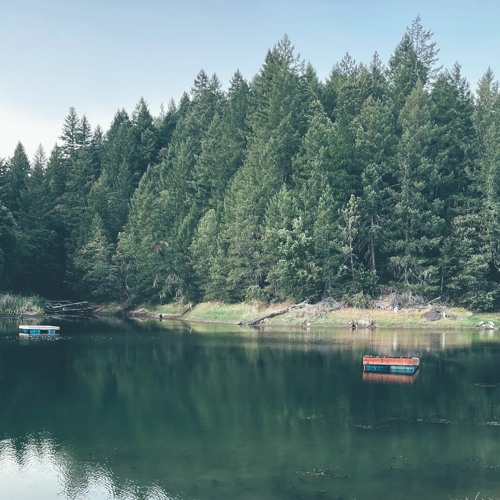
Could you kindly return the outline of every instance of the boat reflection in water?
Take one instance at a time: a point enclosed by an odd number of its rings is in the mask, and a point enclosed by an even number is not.
[[[363,371],[363,382],[382,383],[410,384],[412,384],[417,377],[419,373],[417,370],[413,375],[403,374],[380,373],[374,372],[367,372]]]
[[[420,364],[420,359],[416,357],[394,357],[366,355],[363,358],[363,381],[389,382],[404,383],[412,383],[419,368]]]

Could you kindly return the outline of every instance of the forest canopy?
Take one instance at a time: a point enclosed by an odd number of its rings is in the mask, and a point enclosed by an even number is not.
[[[319,300],[331,296],[361,307],[388,290],[416,294],[430,299],[440,296],[452,303],[476,310],[500,310],[500,92],[491,70],[487,70],[472,93],[458,63],[448,70],[438,66],[438,49],[418,17],[406,30],[386,65],[375,52],[370,63],[358,63],[347,54],[321,82],[313,67],[300,59],[286,34],[266,55],[260,70],[249,82],[236,70],[225,91],[216,75],[199,72],[190,90],[155,117],[142,97],[131,114],[119,109],[106,133],[71,108],[62,127],[60,142],[47,156],[40,146],[31,162],[20,142],[11,157],[0,161],[0,291],[129,303],[216,300],[235,302],[245,300]]]

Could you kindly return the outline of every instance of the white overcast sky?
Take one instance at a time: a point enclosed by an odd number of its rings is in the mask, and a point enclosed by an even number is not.
[[[312,64],[323,81],[347,51],[358,62],[369,63],[375,51],[387,62],[408,26],[420,14],[424,28],[432,30],[440,53],[440,64],[448,68],[458,61],[473,90],[489,66],[498,80],[500,76],[500,1],[493,0],[248,0],[0,0],[0,158],[12,157],[17,141],[22,142],[31,158],[38,145],[42,144],[48,156],[57,140],[69,108],[74,107],[80,117],[86,115],[92,126],[100,125],[106,131],[116,111],[124,107],[130,114],[141,97],[145,99],[154,115],[173,98],[177,102],[183,91],[189,91],[198,72],[203,68],[209,75],[216,73],[225,89],[237,68],[248,81],[253,78],[263,63],[267,51],[287,33],[302,59]]]

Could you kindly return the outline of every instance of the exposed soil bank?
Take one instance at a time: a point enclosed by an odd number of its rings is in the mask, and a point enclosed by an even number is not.
[[[307,305],[307,306],[290,310],[282,314],[263,320],[258,326],[274,325],[300,327],[376,328],[413,328],[454,329],[473,328],[498,329],[500,322],[500,313],[473,313],[464,309],[443,307],[411,308],[394,311],[372,309],[342,308],[334,310],[327,310],[319,305]],[[196,322],[245,325],[255,319],[278,310],[285,309],[294,304],[263,304],[258,302],[234,304],[227,304],[216,302],[208,302],[190,306],[167,305],[150,307],[145,306],[129,312],[131,317],[147,317],[165,320],[178,319],[189,322]],[[428,319],[424,316],[438,318],[433,320]]]

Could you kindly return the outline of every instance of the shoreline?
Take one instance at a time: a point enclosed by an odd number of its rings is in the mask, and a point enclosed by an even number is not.
[[[498,330],[500,325],[500,312],[477,313],[461,308],[430,304],[424,307],[415,307],[392,310],[386,308],[370,309],[326,305],[322,303],[315,304],[286,302],[269,304],[255,301],[230,304],[219,302],[204,302],[194,305],[167,304],[159,305],[144,304],[131,310],[126,310],[123,305],[117,303],[101,304],[93,310],[96,316],[122,316],[132,319],[145,319],[171,321],[182,321],[186,323],[202,323],[215,325],[248,326],[263,328],[274,326],[300,328],[341,328],[355,330],[382,328],[387,329],[425,329],[458,330],[468,329],[481,330]],[[19,320],[49,316],[41,307],[34,308],[32,303],[24,303],[22,308],[10,308],[0,312],[0,317],[6,319]]]
[[[268,304],[256,303],[225,304],[220,302],[204,302],[188,308],[173,304],[158,306],[144,306],[128,312],[127,316],[131,318],[145,318],[163,320],[178,320],[191,323],[221,324],[239,326],[246,326],[257,319],[270,315],[254,326],[261,328],[268,326],[286,326],[300,328],[329,328],[364,329],[386,328],[409,329],[477,329],[498,330],[500,323],[500,312],[488,313],[474,313],[461,308],[429,306],[425,308],[409,308],[398,310],[397,312],[378,309],[340,308],[333,310],[323,310],[318,305],[310,304],[297,308],[293,303]],[[436,320],[426,319],[423,315],[437,309],[442,310],[442,315]],[[276,311],[285,311],[273,316]]]

